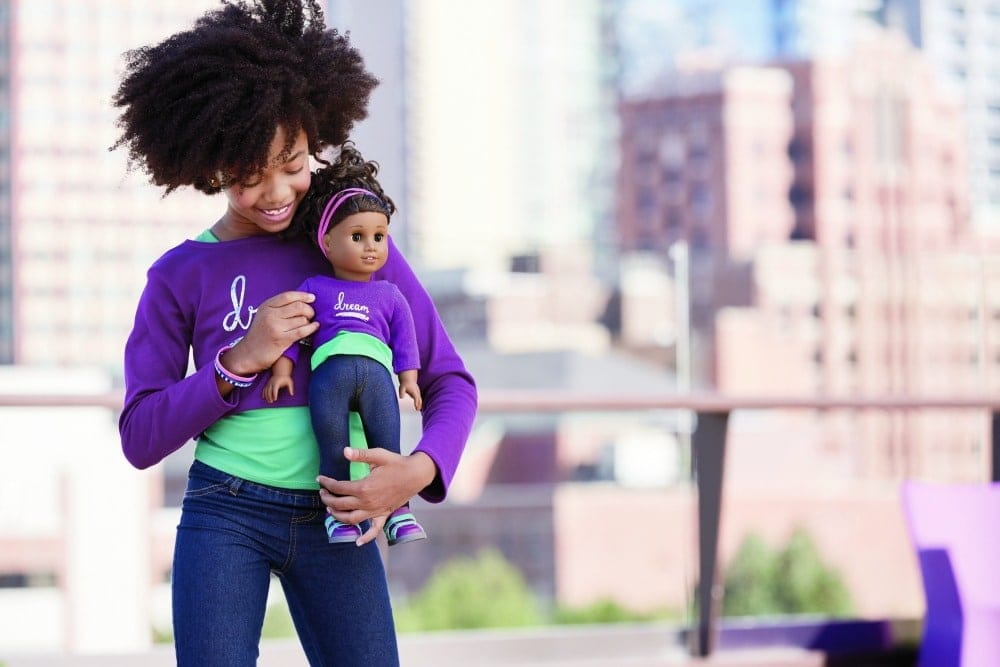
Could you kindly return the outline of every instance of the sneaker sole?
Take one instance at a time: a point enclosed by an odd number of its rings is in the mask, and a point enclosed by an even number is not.
[[[394,546],[411,542],[427,539],[427,535],[425,534],[416,534],[396,539],[388,542],[388,546]]]

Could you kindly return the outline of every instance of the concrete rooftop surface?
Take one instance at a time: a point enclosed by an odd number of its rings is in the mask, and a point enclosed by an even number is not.
[[[713,667],[901,667],[915,664],[911,655],[891,655],[887,652],[861,656],[830,658],[822,652],[793,647],[729,648],[717,651],[708,658],[692,658],[680,642],[677,628],[658,624],[559,627],[539,629],[464,631],[400,635],[400,654],[402,667],[455,667],[469,665],[528,667],[652,667],[668,666]],[[162,645],[140,654],[100,655],[25,654],[21,655],[0,655],[0,666],[11,667],[165,667],[175,664],[171,646]],[[261,646],[259,667],[308,667],[297,640],[267,640]]]

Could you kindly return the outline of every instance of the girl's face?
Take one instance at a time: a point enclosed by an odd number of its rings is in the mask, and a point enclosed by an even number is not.
[[[342,280],[365,281],[370,280],[371,275],[385,264],[388,254],[388,221],[386,216],[379,212],[359,212],[345,218],[330,229],[323,238],[324,251],[334,270],[334,276]]]
[[[287,228],[291,222],[297,206],[305,195],[310,185],[309,152],[307,136],[304,131],[300,131],[290,152],[283,155],[286,134],[284,129],[279,126],[270,145],[268,167],[244,183],[231,185],[224,190],[228,203],[227,212],[219,222],[226,240],[251,236],[277,233]]]

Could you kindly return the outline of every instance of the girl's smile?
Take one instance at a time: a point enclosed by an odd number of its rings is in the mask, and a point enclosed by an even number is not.
[[[310,185],[311,177],[309,166],[308,139],[304,131],[300,131],[290,151],[285,151],[285,129],[279,125],[270,146],[268,166],[250,181],[229,186],[224,191],[229,203],[226,213],[211,229],[220,240],[229,240],[251,236],[281,232],[289,226],[299,202],[303,199]]]

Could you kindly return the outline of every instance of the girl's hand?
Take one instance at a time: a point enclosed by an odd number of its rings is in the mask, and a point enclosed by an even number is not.
[[[424,452],[416,452],[406,457],[381,448],[369,449],[358,449],[347,447],[344,453],[347,460],[367,463],[372,467],[368,477],[354,481],[341,481],[320,475],[317,480],[321,486],[320,495],[330,514],[339,521],[356,525],[368,519],[372,519],[372,525],[357,541],[358,546],[368,543],[377,537],[389,514],[410,500],[413,496],[433,482],[437,474],[437,469],[432,459]]]
[[[232,373],[242,376],[249,376],[270,368],[289,346],[314,333],[320,325],[313,321],[314,311],[311,304],[316,298],[311,292],[287,291],[279,294],[263,302],[255,314],[250,328],[240,342],[224,354],[221,360],[223,366]]]

